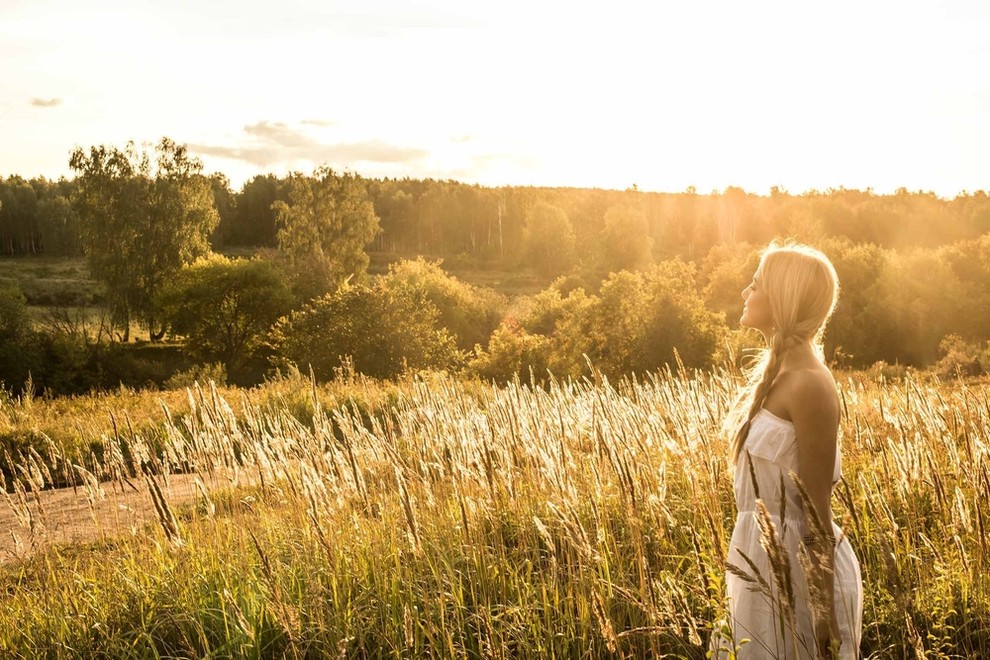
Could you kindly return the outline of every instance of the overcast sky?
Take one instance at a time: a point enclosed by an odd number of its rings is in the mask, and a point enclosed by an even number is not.
[[[165,135],[188,145],[210,171],[224,172],[235,187],[257,173],[309,172],[320,163],[366,175],[452,178],[487,185],[553,185],[679,191],[693,185],[702,193],[734,185],[762,194],[775,184],[795,193],[833,187],[928,190],[950,198],[963,190],[990,189],[990,4],[987,0],[856,2],[750,1],[551,2],[516,0],[482,3],[469,0],[305,2],[94,0],[0,0],[0,175],[63,177],[73,146],[154,142]]]

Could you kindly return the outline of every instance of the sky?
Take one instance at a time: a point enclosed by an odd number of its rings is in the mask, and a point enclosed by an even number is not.
[[[454,179],[488,186],[525,185],[713,191],[732,186],[765,195],[773,185],[793,193],[843,187],[887,193],[902,187],[952,197],[964,191],[990,190],[990,4],[987,0],[823,2],[739,0],[568,2],[529,0],[338,1],[170,0],[0,0],[0,176],[71,176],[67,161],[73,147],[156,143],[163,135],[188,146],[210,172],[223,172],[235,189],[259,173],[310,172],[320,164],[368,176]]]

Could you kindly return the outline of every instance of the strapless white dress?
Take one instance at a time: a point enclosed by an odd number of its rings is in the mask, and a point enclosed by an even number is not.
[[[804,516],[798,489],[789,474],[798,470],[796,435],[792,423],[763,409],[754,417],[734,475],[734,488],[738,514],[731,539],[728,563],[755,578],[753,567],[743,558],[743,554],[750,559],[770,591],[727,570],[726,579],[730,623],[733,639],[726,639],[716,632],[712,641],[713,658],[728,658],[728,647],[739,647],[738,660],[757,660],[766,658],[809,659],[818,657],[809,602],[808,585],[799,555]],[[832,523],[836,540],[834,598],[841,639],[840,659],[858,659],[862,625],[863,596],[860,566],[851,546],[839,527]],[[774,581],[768,557],[760,542],[761,531],[756,512],[757,497],[764,502],[788,556],[794,597],[794,618],[789,622],[783,615],[782,598]],[[837,449],[833,481],[841,477],[841,458]]]

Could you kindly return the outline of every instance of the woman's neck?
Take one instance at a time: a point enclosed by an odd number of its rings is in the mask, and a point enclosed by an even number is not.
[[[822,363],[811,341],[800,343],[792,347],[784,354],[781,366],[782,369],[795,369],[821,365]]]

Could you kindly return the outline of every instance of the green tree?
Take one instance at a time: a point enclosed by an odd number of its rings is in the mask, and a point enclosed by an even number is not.
[[[218,221],[210,237],[211,244],[217,247],[229,244],[226,233],[235,220],[236,206],[235,194],[231,191],[228,178],[223,173],[214,173],[209,177],[214,199],[214,203],[218,216]]]
[[[0,287],[0,387],[19,389],[31,375],[36,373],[40,365],[40,348],[37,335],[28,316],[26,300],[20,290],[14,287]]]
[[[710,365],[726,329],[723,316],[708,310],[694,284],[696,277],[694,265],[675,260],[662,262],[644,271],[614,273],[602,286],[596,302],[591,311],[591,335],[594,345],[591,356],[598,368],[611,375],[647,372],[675,362],[675,352],[688,367],[705,367]]]
[[[888,305],[881,285],[893,254],[873,243],[857,244],[833,239],[823,244],[822,248],[834,264],[840,285],[840,294],[836,308],[825,336],[826,356],[835,359],[844,366],[867,367],[878,361],[893,361],[904,358],[898,349],[904,336]]]
[[[956,331],[963,339],[971,341],[990,337],[990,330],[987,326],[987,319],[990,319],[990,232],[978,238],[953,244],[939,249],[940,257],[948,264],[959,281],[965,303],[965,309],[958,320]]]
[[[115,147],[95,146],[86,151],[79,147],[71,152],[70,166],[78,175],[74,204],[80,217],[84,246],[92,275],[106,285],[108,305],[115,321],[124,328],[123,337],[127,341],[131,318],[138,318],[147,328],[152,339],[159,339],[165,331],[152,304],[156,292],[186,264],[209,251],[207,238],[218,222],[211,181],[201,174],[203,163],[189,155],[185,146],[164,137],[154,149],[154,162],[148,151],[138,151],[132,142],[122,150]]]
[[[971,339],[963,328],[970,327],[971,309],[970,291],[954,271],[950,263],[934,250],[915,249],[905,253],[891,252],[887,265],[880,276],[873,304],[879,303],[886,308],[892,331],[884,337],[885,361],[927,366],[938,360],[940,341],[949,334],[959,334],[965,339]]]
[[[567,214],[560,208],[546,202],[537,202],[527,211],[525,219],[524,240],[528,257],[536,269],[545,276],[551,277],[561,274],[573,265],[575,260],[575,233]]]
[[[399,185],[398,181],[386,180],[372,182],[375,213],[380,218],[381,231],[376,238],[374,249],[381,251],[396,252],[399,246],[406,247],[412,243],[411,238],[414,234],[415,206],[413,196]]]
[[[15,175],[5,181],[0,178],[0,251],[9,255],[18,254],[33,254],[39,251],[40,237],[37,231],[36,218],[38,200],[36,191],[29,181]]]
[[[608,272],[623,270],[634,270],[646,267],[652,260],[652,239],[649,234],[649,228],[646,216],[639,208],[628,204],[621,204],[610,207],[605,213],[601,249],[605,267]]]
[[[256,176],[244,183],[239,193],[234,196],[234,208],[232,213],[226,216],[222,214],[216,233],[224,245],[239,245],[262,246],[272,248],[276,247],[276,222],[273,204],[279,197],[279,180],[272,174]]]
[[[228,374],[235,374],[252,355],[269,329],[291,306],[291,295],[279,270],[270,263],[260,259],[229,259],[215,254],[183,268],[160,292],[157,303],[165,320],[173,333],[185,336],[187,351],[199,360],[223,362]]]
[[[709,309],[723,314],[731,327],[737,327],[743,304],[741,293],[750,283],[759,265],[760,251],[752,245],[744,243],[713,246],[701,264],[700,273],[705,285],[703,290],[706,303]]]
[[[529,299],[527,304],[523,305],[519,323],[529,332],[547,336],[549,340],[549,355],[546,361],[548,369],[558,376],[580,377],[587,374],[588,367],[586,356],[594,352],[591,331],[591,311],[597,303],[597,297],[587,295],[582,287],[576,288],[563,295],[559,287],[565,282],[559,278],[552,286]]]
[[[335,285],[349,277],[363,274],[369,262],[365,249],[379,232],[378,219],[362,178],[350,173],[339,174],[325,166],[317,169],[311,177],[293,173],[286,182],[288,202],[276,201],[273,205],[278,226],[278,246],[288,259],[295,291],[301,299],[311,299],[333,289]]]
[[[74,256],[82,254],[82,246],[78,214],[72,206],[70,198],[60,194],[40,199],[37,208],[37,224],[45,254],[67,256]]]

